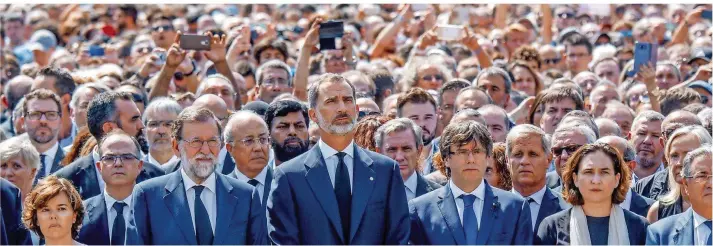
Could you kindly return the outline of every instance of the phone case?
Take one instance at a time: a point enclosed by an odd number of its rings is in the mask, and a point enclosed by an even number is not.
[[[202,35],[182,35],[180,39],[180,45],[182,49],[191,50],[210,50],[210,37]]]
[[[650,43],[644,43],[636,42],[634,50],[634,63],[632,68],[633,69],[629,71],[628,76],[632,77],[636,75],[639,71],[641,66],[647,63],[651,62],[652,56],[652,52],[657,52],[653,49],[653,45]]]

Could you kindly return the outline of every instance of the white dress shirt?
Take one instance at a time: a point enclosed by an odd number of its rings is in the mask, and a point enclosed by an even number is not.
[[[629,189],[626,194],[625,199],[623,202],[618,205],[622,208],[630,211],[632,196],[632,191],[633,190]]]
[[[44,178],[52,174],[51,171],[55,157],[57,153],[59,146],[59,145],[56,141],[55,144],[50,148],[41,154],[41,155],[45,155],[44,160],[45,165],[43,170],[40,171],[44,173]]]
[[[216,169],[219,173],[222,172],[226,157],[233,158],[227,155],[227,149],[224,147],[223,146],[219,152],[218,159],[219,161],[217,167],[216,165]]]
[[[92,152],[92,165],[91,165],[95,170],[95,171],[99,185],[101,190],[104,190],[105,188],[105,183],[102,176],[101,175],[100,170],[96,167],[95,163],[99,161],[101,158],[98,153],[96,145]]]
[[[533,230],[536,229],[535,226],[536,222],[539,212],[540,206],[541,208],[543,198],[547,188],[547,186],[543,186],[540,190],[532,194],[528,197],[525,197],[513,188],[511,191],[515,194],[519,195],[519,196],[524,198],[526,203],[528,203],[531,212],[531,216],[532,220],[531,221]],[[528,202],[528,198],[532,198],[535,202]]]
[[[200,198],[204,205],[209,216],[209,218],[213,232],[215,235],[216,223],[217,212],[216,191],[216,182],[215,171],[201,184],[205,187],[202,192]],[[195,210],[194,206],[195,194],[195,189],[192,187],[196,185],[185,172],[183,168],[180,169],[183,180],[187,201],[191,215],[191,221],[195,232],[196,225],[195,224]]]
[[[158,165],[162,165],[169,162],[179,160],[179,158],[177,156],[173,155],[169,160],[164,163],[161,163],[152,157],[150,153],[148,153],[148,159],[150,163]]]
[[[695,237],[694,238],[694,244],[697,245],[707,245],[706,242],[708,238],[711,234],[711,229],[709,228],[705,225],[703,223],[709,220],[698,214],[695,210],[693,210],[693,214],[694,228],[695,228],[694,233]]]
[[[353,169],[354,147],[354,141],[351,142],[344,150],[338,151],[334,149],[325,143],[320,139],[318,143],[319,147],[329,173],[333,189],[335,185],[335,179],[337,167],[339,163],[339,158],[335,155],[339,152],[347,153],[344,158],[344,162],[348,170],[350,180],[349,185],[350,183],[351,190],[353,190]]]
[[[449,183],[456,205],[461,224],[463,226],[463,218],[464,202],[460,195],[465,194],[475,195],[477,199],[476,198],[473,204],[473,208],[478,221],[478,229],[482,221],[482,213],[484,200],[485,190],[484,182],[481,182],[479,186],[476,189],[469,193],[465,192],[455,185],[451,179]]]
[[[413,172],[411,176],[404,182],[407,199],[408,202],[416,197],[417,182],[417,176],[416,172]]]
[[[258,181],[258,184],[254,187],[258,190],[261,201],[262,201],[264,190],[265,185],[268,166],[266,165],[262,170],[254,179]],[[249,178],[243,174],[238,170],[237,166],[237,164],[234,172],[238,180],[247,183],[252,178]]]
[[[108,212],[108,225],[109,237],[111,239],[114,222],[117,216],[117,211],[112,206],[118,201],[109,195],[105,190],[103,194],[105,200],[106,208]],[[124,217],[125,225],[128,225],[129,220],[131,212],[132,199],[132,195],[129,195],[128,197],[121,201],[125,203],[122,216]]]

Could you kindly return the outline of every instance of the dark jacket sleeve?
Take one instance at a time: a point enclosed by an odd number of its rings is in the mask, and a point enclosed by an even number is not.
[[[409,214],[411,227],[410,236],[410,244],[417,245],[426,245],[430,244],[425,236],[425,232],[421,224],[421,221],[418,215],[418,210],[412,201],[409,201],[408,206],[409,204]]]
[[[250,209],[250,222],[248,229],[249,231],[247,235],[250,237],[245,242],[254,245],[264,245],[268,244],[267,236],[266,231],[266,221],[265,210],[262,206],[260,197],[257,189],[253,189],[251,204]]]
[[[267,223],[268,235],[273,244],[282,245],[293,245],[300,244],[299,237],[299,230],[293,198],[288,178],[280,168],[276,168],[274,174],[272,185],[272,189],[269,195],[267,206]]]
[[[388,199],[387,209],[388,217],[385,222],[387,222],[385,244],[390,245],[403,245],[408,244],[410,233],[411,224],[409,222],[409,210],[406,196],[403,181],[398,166],[395,162],[391,161],[389,162],[393,165],[392,170],[392,175],[390,183],[389,200]]]
[[[552,218],[545,218],[538,227],[537,234],[534,236],[533,245],[557,245],[556,233],[557,233],[555,224],[555,220]]]
[[[150,231],[150,221],[148,218],[148,212],[146,200],[147,198],[145,192],[141,186],[136,186],[134,191],[133,198],[133,209],[134,215],[135,229],[127,231],[127,244],[136,245],[149,245],[153,244],[151,240]]]

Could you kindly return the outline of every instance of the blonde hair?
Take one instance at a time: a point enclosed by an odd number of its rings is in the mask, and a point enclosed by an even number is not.
[[[18,157],[31,169],[38,169],[40,164],[40,158],[39,153],[34,146],[32,146],[28,138],[19,136],[17,136],[0,143],[0,163],[4,163],[9,161],[11,159]]]
[[[665,146],[664,154],[667,160],[670,159],[669,154],[671,147],[673,141],[678,137],[691,134],[695,136],[699,141],[701,145],[710,145],[712,141],[711,137],[708,133],[706,129],[701,126],[695,125],[687,126],[678,129],[669,137]],[[679,199],[681,195],[681,191],[680,186],[676,181],[676,176],[681,176],[682,174],[674,173],[673,163],[669,163],[668,170],[668,178],[669,192],[658,199],[664,205],[670,205],[675,203]]]

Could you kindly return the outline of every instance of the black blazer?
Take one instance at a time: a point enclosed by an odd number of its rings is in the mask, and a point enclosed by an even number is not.
[[[267,199],[270,193],[273,176],[273,169],[271,165],[270,167],[270,163],[267,163],[267,169],[266,173],[265,182],[262,200],[261,203],[262,207],[265,208],[267,201]],[[227,175],[227,176],[232,178],[237,179],[237,175],[236,175],[235,171],[234,171]]]
[[[51,164],[51,169],[50,174],[53,174],[62,168],[60,165],[65,156],[65,154],[61,146],[58,146],[57,152],[56,153],[54,159]],[[38,174],[35,178],[34,183],[36,184],[38,180],[39,176]],[[39,169],[38,172],[40,171]]]
[[[651,206],[655,201],[653,200],[640,195],[636,192],[632,190],[632,194],[630,206],[629,210],[643,217],[646,217],[649,209]]]
[[[441,185],[433,181],[429,180],[425,178],[420,174],[416,172],[417,178],[417,185],[415,194],[415,198],[420,196],[442,187]]]
[[[561,211],[567,209],[571,208],[571,205],[564,200],[559,193],[556,192],[551,189],[547,188],[543,197],[542,204],[540,205],[540,209],[536,220],[534,229],[535,235],[537,232],[537,230],[544,219],[551,215]]]
[[[652,175],[645,178],[639,180],[634,188],[635,192],[645,197],[655,200],[660,196],[665,194],[669,192],[668,177],[668,169],[664,169],[664,170],[657,172]]]
[[[233,172],[235,168],[235,164],[232,158],[228,152],[224,160],[223,159],[224,163],[222,169],[223,170],[215,170],[224,175],[228,175]],[[170,161],[160,166],[160,168],[165,172],[163,173],[168,174],[176,171],[181,167],[181,163],[180,158],[179,159],[172,161]]]
[[[32,243],[29,231],[24,226],[21,221],[22,206],[21,193],[17,187],[3,178],[0,178],[0,206],[1,210],[0,225],[2,226],[0,234],[4,234],[5,238],[0,235],[0,245],[31,245]]]
[[[544,219],[540,225],[534,238],[534,245],[570,245],[570,230],[569,226],[571,213],[571,208],[570,208],[554,214]],[[647,228],[649,224],[646,219],[634,213],[624,209],[623,211],[630,241],[630,245],[644,245],[646,241],[646,236]]]
[[[90,198],[102,193],[97,178],[97,170],[92,155],[90,155],[79,158],[69,165],[66,166],[53,174],[59,177],[69,179],[77,189],[83,200]],[[163,170],[154,164],[146,162],[145,161],[143,167],[137,178],[137,184],[152,178],[164,175]]]

